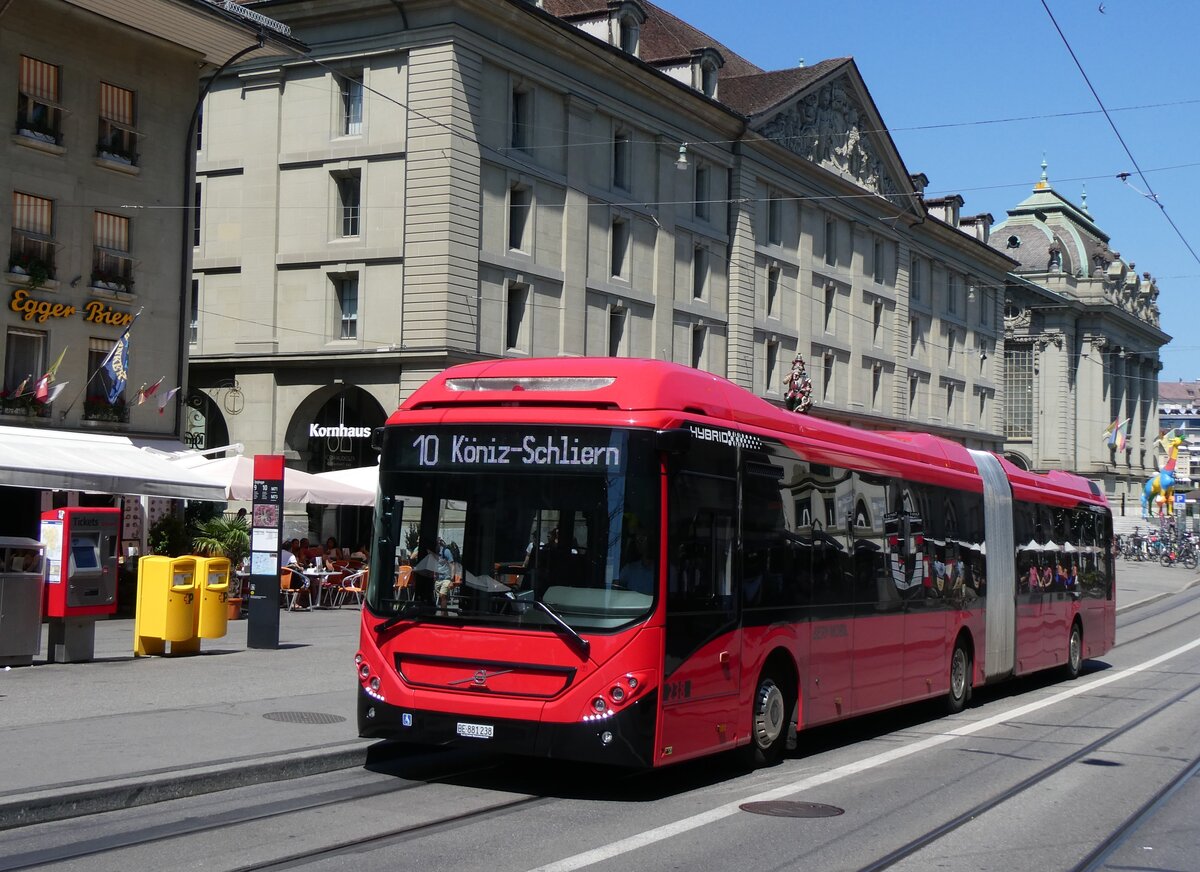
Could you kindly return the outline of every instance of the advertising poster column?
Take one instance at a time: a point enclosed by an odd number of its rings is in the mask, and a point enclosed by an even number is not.
[[[279,648],[280,551],[284,503],[284,457],[280,455],[256,455],[254,459],[254,478],[252,500],[251,561],[250,598],[248,611],[247,644],[249,648]]]

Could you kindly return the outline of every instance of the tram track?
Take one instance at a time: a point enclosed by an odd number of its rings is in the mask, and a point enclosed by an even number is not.
[[[932,845],[958,829],[1043,783],[1053,776],[1106,746],[1200,690],[1200,683],[1174,694],[1147,711],[1141,713],[1064,758],[1036,772],[996,795],[974,806],[869,864],[859,867],[859,872],[878,872],[892,867]],[[1187,768],[1156,794],[1078,865],[1072,868],[1072,872],[1092,872],[1135,831],[1140,824],[1146,819],[1200,768],[1200,755]]]
[[[202,817],[190,816],[168,820],[131,831],[65,843],[49,848],[0,856],[0,872],[18,872],[54,863],[92,859],[121,850],[152,845],[226,829],[230,827],[267,821],[300,812],[316,810],[352,801],[403,793],[431,785],[482,774],[499,768],[499,764],[458,769],[433,778],[399,784],[380,783],[328,789],[313,794],[251,807],[219,812]],[[446,821],[433,821],[420,826],[438,826]]]

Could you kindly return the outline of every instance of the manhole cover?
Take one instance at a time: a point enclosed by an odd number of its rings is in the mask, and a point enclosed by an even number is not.
[[[779,817],[802,818],[817,818],[838,816],[844,814],[844,810],[834,806],[816,803],[791,801],[765,801],[745,803],[739,806],[741,810],[756,814]]]
[[[347,718],[337,715],[315,712],[270,712],[263,715],[267,719],[282,722],[304,724],[330,724],[344,722]]]

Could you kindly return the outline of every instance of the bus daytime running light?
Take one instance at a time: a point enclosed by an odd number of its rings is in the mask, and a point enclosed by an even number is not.
[[[361,652],[355,654],[354,662],[356,667],[362,664],[364,658]]]
[[[639,682],[637,678],[631,675],[627,677],[627,681],[628,685],[631,690],[636,690],[639,685]]]

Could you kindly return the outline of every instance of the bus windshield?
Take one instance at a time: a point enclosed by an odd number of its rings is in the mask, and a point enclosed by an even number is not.
[[[390,427],[385,436],[367,602],[381,617],[516,627],[572,633],[615,630],[647,617],[657,591],[659,480],[652,433],[595,427],[467,426]]]

